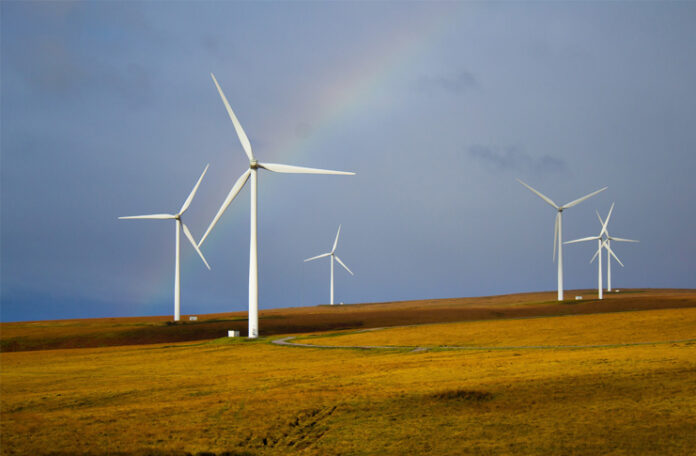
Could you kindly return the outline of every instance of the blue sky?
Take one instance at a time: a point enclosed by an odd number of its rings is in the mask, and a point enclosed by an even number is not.
[[[329,261],[301,262],[330,249],[338,224],[343,226],[337,253],[356,275],[336,269],[336,300],[347,303],[483,295],[555,289],[555,266],[552,260],[554,210],[515,181],[520,178],[562,204],[608,184],[609,189],[564,213],[564,240],[599,233],[595,209],[605,216],[612,202],[616,202],[609,233],[642,241],[613,246],[626,268],[612,267],[614,287],[695,287],[696,255],[695,227],[696,117],[696,4],[690,2],[534,3],[318,2],[1,2],[1,320],[172,314],[174,231],[172,222],[117,220],[118,216],[177,211],[206,164],[211,166],[185,219],[197,239],[202,235],[233,183],[249,165],[209,75],[214,71],[261,161],[356,171],[355,177],[263,174],[259,178],[260,309],[328,303]],[[191,247],[182,242],[182,314],[247,310],[249,189],[239,194],[202,248],[213,270],[208,272]],[[596,287],[596,266],[588,263],[595,246],[587,244],[565,246],[565,288]]]

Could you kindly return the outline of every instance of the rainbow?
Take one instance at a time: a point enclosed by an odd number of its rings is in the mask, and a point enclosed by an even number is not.
[[[302,98],[309,101],[305,104],[305,112],[298,112],[296,107],[288,108],[287,118],[294,119],[311,118],[320,120],[314,123],[311,134],[301,138],[292,128],[285,132],[274,143],[270,150],[264,151],[263,160],[305,166],[313,166],[301,160],[316,154],[338,132],[342,131],[359,116],[369,116],[364,107],[385,88],[389,86],[395,76],[418,64],[420,57],[437,44],[447,27],[457,18],[451,8],[458,8],[461,3],[447,4],[450,8],[440,7],[423,19],[424,24],[414,32],[412,23],[400,24],[386,31],[381,42],[371,42],[369,48],[354,60],[347,63],[340,69],[330,68],[314,78],[314,82],[305,86],[313,89]],[[171,301],[173,269],[164,266],[156,278],[152,278],[149,298],[140,301],[151,310],[156,303]],[[187,255],[187,260],[182,256],[182,274],[186,274],[193,262],[201,262],[195,255]],[[210,251],[217,242],[224,242],[224,236],[213,236],[207,241],[206,250]],[[213,214],[218,210],[219,201],[209,202],[209,213]],[[217,226],[224,226],[224,216]],[[318,92],[315,87],[323,87]],[[312,106],[311,113],[307,106]],[[269,180],[264,186],[271,184]]]

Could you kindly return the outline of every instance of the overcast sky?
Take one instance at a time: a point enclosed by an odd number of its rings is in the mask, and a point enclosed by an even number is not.
[[[522,179],[561,204],[608,185],[609,189],[563,213],[564,240],[594,235],[601,229],[594,210],[605,216],[615,201],[609,232],[641,243],[612,245],[625,266],[612,265],[614,287],[696,287],[696,183],[696,2],[449,3],[441,2],[0,2],[2,22],[1,111],[1,317],[3,321],[77,317],[169,315],[173,312],[174,222],[118,220],[118,216],[177,211],[207,163],[211,166],[184,220],[199,239],[237,178],[249,165],[209,74],[214,72],[248,135],[258,160],[357,172],[357,176],[324,176],[259,173],[260,309],[323,304],[329,301],[329,260],[302,261],[330,250],[339,224],[343,225],[337,253],[356,276],[336,268],[336,301],[347,303],[486,295],[556,289],[556,271],[552,259],[554,210],[514,180]],[[213,269],[209,272],[182,236],[182,314],[247,310],[249,243],[249,188],[243,189],[201,248]],[[596,263],[588,264],[597,245],[588,243],[564,246],[565,288],[596,288]]]

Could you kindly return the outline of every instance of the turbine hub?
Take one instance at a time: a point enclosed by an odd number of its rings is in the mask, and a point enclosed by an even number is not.
[[[258,161],[254,159],[255,160],[250,160],[250,169],[258,169]]]

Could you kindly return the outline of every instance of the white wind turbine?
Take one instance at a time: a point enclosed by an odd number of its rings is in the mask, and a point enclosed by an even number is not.
[[[334,258],[344,268],[352,275],[354,275],[350,269],[345,265],[335,253],[339,237],[341,226],[339,225],[338,231],[331,251],[327,253],[323,254],[310,258],[304,260],[304,262],[308,262],[317,259],[329,256],[331,257],[330,266],[330,305],[334,305]]]
[[[606,242],[603,237],[606,232],[606,228],[612,213],[614,206],[613,202],[606,219],[602,224],[602,228],[599,235],[582,238],[565,242],[563,244],[569,244],[594,240],[597,240],[598,244],[598,248],[595,254],[590,261],[591,264],[598,255],[598,299],[603,299],[602,269],[602,256],[601,252]],[[609,256],[614,253],[607,247]]]
[[[610,244],[612,240],[619,242],[632,242],[636,243],[640,241],[634,240],[621,238],[610,236],[606,227],[607,224],[603,222],[601,217],[597,211],[596,213],[598,218],[600,222],[604,227],[604,233],[606,236],[604,243],[604,247],[606,248],[608,253],[607,258],[607,291],[610,292],[612,291],[611,284],[611,256],[613,256],[619,264],[623,267],[624,265],[614,253],[611,248]]]
[[[257,239],[257,177],[258,169],[263,169],[274,172],[287,173],[354,175],[355,173],[303,167],[271,163],[262,163],[257,161],[252,152],[250,143],[243,129],[224,94],[214,75],[210,73],[215,84],[243,148],[249,160],[249,169],[240,176],[233,186],[210,225],[198,244],[200,247],[226,209],[241,190],[249,178],[251,179],[250,238],[249,295],[248,338],[258,338],[258,274]]]
[[[608,188],[606,186],[596,191],[561,206],[559,206],[549,198],[525,183],[519,179],[516,180],[536,194],[555,209],[557,210],[554,231],[554,250],[553,257],[555,261],[556,249],[558,249],[558,271],[557,275],[558,293],[558,300],[563,301],[563,276],[562,253],[562,214],[563,210],[574,206],[587,199]]]
[[[192,201],[202,180],[208,169],[208,164],[204,170],[188,197],[177,214],[156,214],[133,216],[119,217],[119,219],[144,219],[167,220],[175,220],[176,229],[175,258],[175,273],[174,296],[174,321],[180,321],[180,233],[182,228],[185,235],[201,258],[208,269],[211,269],[195,241],[190,231],[180,218],[188,208]]]

